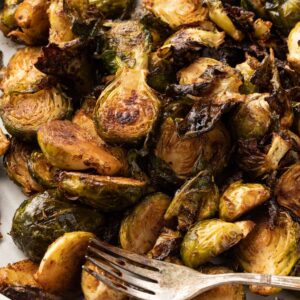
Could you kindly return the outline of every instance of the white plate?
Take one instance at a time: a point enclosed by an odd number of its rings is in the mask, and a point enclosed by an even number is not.
[[[15,262],[25,258],[23,254],[14,244],[9,234],[11,228],[11,224],[13,216],[15,211],[22,202],[26,197],[21,191],[19,187],[9,180],[5,173],[2,162],[1,158],[0,169],[0,208],[1,222],[0,231],[3,235],[3,239],[0,241],[0,267],[5,266],[9,263]],[[11,56],[15,51],[16,45],[5,38],[0,33],[0,49],[4,55],[4,64],[6,64]],[[274,296],[266,297],[262,297],[248,294],[247,300],[265,300],[269,299],[278,300],[299,300],[300,296],[298,297],[285,293],[281,293],[278,297]],[[8,299],[0,295],[0,300]],[[2,125],[0,123],[0,128]]]

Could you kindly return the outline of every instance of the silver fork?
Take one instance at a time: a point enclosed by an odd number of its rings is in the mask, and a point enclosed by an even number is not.
[[[88,248],[88,252],[86,256],[87,260],[102,270],[101,274],[83,266],[84,270],[105,284],[114,289],[126,294],[140,299],[151,300],[183,300],[191,299],[200,294],[214,287],[225,284],[231,283],[263,285],[295,290],[300,290],[300,277],[280,276],[246,273],[233,273],[206,275],[186,267],[155,260],[114,247],[96,239],[92,239]]]

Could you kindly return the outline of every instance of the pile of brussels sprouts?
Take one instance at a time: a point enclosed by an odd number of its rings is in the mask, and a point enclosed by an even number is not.
[[[93,236],[130,251],[156,259],[187,266],[208,274],[237,271],[279,275],[298,275],[297,263],[300,258],[300,104],[300,0],[277,1],[255,0],[230,1],[210,0],[145,0],[139,3],[129,0],[4,0],[0,14],[0,28],[7,38],[27,46],[18,50],[1,72],[0,116],[9,136],[0,131],[0,149],[7,175],[30,197],[19,205],[12,222],[11,238],[30,260],[0,270],[0,275],[17,272],[14,280],[0,282],[0,291],[16,299],[61,299],[68,299],[70,290],[76,290],[76,275],[80,275],[79,265],[70,263],[74,274],[63,284],[58,282],[63,273],[61,266],[72,259],[56,260],[54,272],[48,257],[58,257],[77,244],[83,257],[89,237]],[[126,296],[109,288],[82,272],[82,290],[86,300],[124,300]],[[226,285],[202,294],[194,299],[245,299],[245,291],[242,285]],[[250,291],[264,296],[278,293],[280,289],[253,285]],[[26,272],[30,279],[21,280]]]

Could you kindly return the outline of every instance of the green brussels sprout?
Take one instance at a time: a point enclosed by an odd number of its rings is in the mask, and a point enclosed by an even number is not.
[[[270,192],[268,188],[261,184],[257,183],[242,183],[241,181],[237,181],[232,183],[224,192],[220,199],[220,204],[219,215],[222,220],[229,221],[233,221],[237,219],[241,216],[255,207],[262,204],[270,198]]]
[[[289,52],[288,55],[288,61],[292,67],[296,69],[298,71],[300,71],[300,47],[299,43],[300,39],[300,22],[298,22],[295,26],[290,32],[288,38],[288,48]]]
[[[238,141],[237,154],[235,158],[237,163],[241,169],[248,173],[255,178],[263,176],[276,171],[279,167],[280,162],[288,152],[291,148],[290,142],[284,139],[277,133],[272,133],[272,139],[271,144],[265,145],[259,145],[256,139],[240,140]]]
[[[162,260],[166,259],[168,257],[179,249],[182,240],[182,236],[180,232],[172,230],[168,228],[164,227],[162,230],[153,247],[147,254],[147,256],[153,259]]]
[[[139,21],[131,20],[121,21],[106,22],[102,25],[108,30],[105,32],[106,38],[104,48],[100,56],[101,60],[109,73],[111,74],[115,74],[119,68],[126,64],[128,67],[133,68],[138,64],[141,59],[141,53],[147,53],[150,51],[151,43],[151,34]]]
[[[54,191],[48,191],[36,195],[24,201],[16,211],[13,219],[12,228],[10,233],[15,244],[33,261],[39,261],[45,253],[49,245],[66,232],[81,231],[91,232],[96,234],[100,232],[104,222],[103,216],[95,210],[89,208],[58,200]]]
[[[143,0],[144,7],[153,13],[157,17],[162,21],[169,25],[171,28],[175,29],[183,25],[195,24],[200,23],[206,19],[207,13],[207,9],[201,5],[198,0]]]
[[[266,100],[270,95],[266,93],[262,94],[255,93],[247,96],[245,103],[241,103],[239,107],[233,116],[232,121],[232,127],[237,137],[242,139],[257,138],[261,138],[265,136],[269,129],[272,121],[272,112],[268,102]]]
[[[65,120],[65,121],[56,120],[43,125],[39,128],[37,136],[38,142],[44,155],[51,165],[58,168],[68,170],[78,170],[95,169],[100,175],[112,175],[118,173],[122,167],[122,162],[111,153],[111,151],[102,144],[98,144],[90,135],[77,125]]]
[[[9,32],[8,36],[14,38],[23,42],[28,45],[34,45],[41,44],[47,42],[49,27],[49,22],[47,14],[47,10],[49,6],[49,2],[45,0],[25,0],[19,4],[15,11],[14,16],[16,21],[17,29]]]
[[[210,103],[219,105],[240,102],[244,102],[245,95],[239,94],[239,89],[243,82],[240,73],[235,69],[226,64],[211,58],[201,57],[187,67],[179,71],[177,75],[179,81],[179,85],[174,85],[176,92],[174,93],[180,96],[186,96],[192,100],[205,102],[210,101]]]
[[[161,47],[157,50],[157,54],[159,58],[169,58],[174,53],[185,50],[189,50],[200,46],[202,46],[214,48],[218,48],[224,41],[226,35],[222,32],[205,30],[200,27],[190,27],[188,28],[183,28],[179,30],[169,37]]]
[[[0,87],[4,94],[9,94],[14,92],[35,91],[40,90],[39,86],[45,79],[47,76],[34,67],[34,65],[41,54],[41,48],[26,47],[18,50],[11,58],[7,66],[3,71],[3,75],[1,79],[1,85]]]
[[[256,58],[249,55],[246,55],[246,61],[240,64],[236,65],[235,69],[236,69],[241,72],[242,75],[244,80],[243,84],[241,87],[241,91],[246,94],[250,94],[254,93],[258,91],[257,87],[251,82],[251,79],[256,70],[260,65],[259,61]]]
[[[202,170],[209,169],[214,173],[219,173],[226,165],[231,146],[230,137],[225,127],[220,122],[211,130],[203,134],[199,137],[187,138],[182,138],[177,134],[176,125],[172,118],[167,118],[161,128],[160,135],[155,150],[155,155],[168,164],[178,177],[184,179]]]
[[[4,167],[6,168],[6,172],[9,178],[22,187],[23,194],[29,195],[33,193],[43,191],[43,189],[34,179],[31,175],[28,168],[27,162],[29,159],[32,151],[31,147],[13,138],[11,141],[10,147],[4,157]]]
[[[266,21],[260,18],[256,19],[253,24],[254,33],[254,37],[259,40],[262,41],[266,41],[270,38],[271,34],[272,23],[268,21]]]
[[[52,166],[46,159],[43,153],[39,151],[33,151],[31,154],[27,164],[28,164],[28,169],[32,177],[42,186],[46,188],[55,188],[57,187],[57,183],[55,177],[55,176],[58,171],[58,169]]]
[[[251,221],[242,221],[234,223],[231,223],[216,219],[211,219],[198,222],[188,231],[183,240],[181,247],[181,257],[185,265],[192,268],[196,268],[209,261],[209,260],[227,250],[239,242],[249,234],[254,227],[254,223]]]
[[[102,176],[75,172],[61,172],[58,179],[58,188],[65,193],[66,197],[71,196],[72,198],[76,197],[86,204],[94,207],[106,212],[119,211],[131,206],[137,202],[140,199],[144,192],[146,187],[146,183],[130,178]]]
[[[14,136],[25,141],[36,139],[37,130],[44,124],[52,120],[56,120],[68,118],[72,112],[72,107],[70,99],[63,94],[56,88],[46,88],[33,93],[16,93],[4,95],[0,101],[0,114],[2,118],[4,126],[9,133]]]
[[[9,148],[10,144],[10,142],[6,135],[3,132],[1,128],[0,129],[0,156],[2,156],[6,153]]]
[[[3,7],[0,13],[0,29],[6,37],[8,35],[10,31],[11,31],[17,27],[17,23],[15,17],[15,12],[18,6],[21,1],[19,0],[4,0]]]
[[[279,211],[274,222],[271,222],[269,216],[265,216],[256,221],[256,225],[253,230],[245,239],[241,241],[237,247],[236,256],[239,264],[245,272],[278,275],[289,275],[295,265],[299,259],[300,253],[298,245],[299,243],[299,224],[293,220],[287,212]],[[250,288],[252,292],[263,295],[269,295],[277,293],[281,290],[280,289],[271,287],[251,285]]]
[[[277,184],[276,189],[276,193],[277,201],[281,206],[285,207],[291,211],[297,216],[300,217],[300,212],[299,208],[300,206],[300,202],[298,182],[298,173],[300,170],[300,164],[298,163],[289,167],[287,171],[282,174]]]
[[[94,113],[94,118],[96,125],[98,134],[107,142],[120,143],[135,143],[146,137],[152,130],[158,117],[161,104],[157,96],[151,88],[146,84],[146,73],[145,69],[123,67],[117,75],[113,82],[102,92],[97,102]]]
[[[164,215],[171,201],[171,199],[166,195],[162,193],[156,193],[146,197],[142,202],[138,204],[130,214],[122,221],[119,238],[120,238],[120,243],[122,248],[138,254],[145,254],[152,249],[159,235],[161,230],[165,224]]]
[[[170,220],[175,217],[178,219],[178,229],[182,231],[187,231],[196,220],[201,220],[214,217],[218,210],[219,202],[219,193],[218,188],[214,182],[214,179],[212,175],[205,171],[201,171],[198,175],[187,181],[184,184],[176,193],[164,217],[166,220]]]
[[[218,0],[205,0],[204,3],[207,4],[208,8],[209,17],[217,26],[221,28],[229,35],[234,39],[237,41],[241,41],[244,37],[243,33],[237,29],[233,22],[232,21],[228,16],[223,6],[222,1]]]
[[[223,285],[212,289],[199,295],[192,300],[245,300],[246,298],[245,289],[243,285],[239,284],[226,284],[228,285]],[[219,274],[233,273],[233,271],[232,270],[225,267],[219,266],[210,266],[206,267],[203,267],[199,269],[200,272],[206,274],[212,275]]]
[[[49,38],[49,44],[55,44],[62,48],[64,47],[77,38],[75,34],[73,33],[72,28],[72,22],[70,16],[65,12],[64,7],[64,0],[53,0],[50,4],[48,11],[49,21],[50,25]]]

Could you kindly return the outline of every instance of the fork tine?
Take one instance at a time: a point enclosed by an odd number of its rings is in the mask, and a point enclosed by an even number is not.
[[[119,256],[123,258],[127,259],[151,269],[154,271],[158,272],[160,271],[159,267],[161,267],[158,265],[164,262],[159,262],[159,264],[156,263],[155,260],[144,257],[140,255],[137,255],[123,249],[120,249],[116,247],[109,245],[106,243],[96,239],[91,239],[91,243],[93,243],[111,253]]]
[[[144,289],[150,292],[154,292],[154,290],[158,287],[157,284],[141,279],[138,278],[133,276],[133,274],[126,271],[119,271],[110,266],[107,265],[96,259],[95,259],[88,256],[85,258],[104,271],[108,273],[120,281],[133,287]]]
[[[127,271],[131,272],[135,275],[139,276],[146,279],[151,280],[157,283],[160,277],[160,273],[156,271],[153,271],[139,267],[127,262],[127,261],[122,258],[117,258],[107,253],[97,249],[89,245],[88,250],[88,251],[106,261],[109,261],[116,268],[120,271],[124,270]]]
[[[122,293],[141,299],[148,300],[153,300],[157,299],[155,295],[149,294],[142,291],[140,291],[124,285],[120,283],[116,284],[103,275],[96,272],[84,266],[83,265],[83,270],[93,276],[98,280],[102,282],[113,289],[117,290]]]

